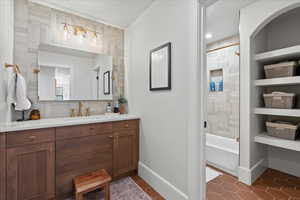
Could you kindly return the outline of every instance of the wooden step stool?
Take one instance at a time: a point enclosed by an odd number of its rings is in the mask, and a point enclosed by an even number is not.
[[[99,189],[103,189],[105,194],[105,200],[110,200],[110,188],[109,190],[111,180],[112,180],[111,176],[103,169],[83,175],[74,178],[75,190],[76,200],[84,200],[83,195],[96,190]]]

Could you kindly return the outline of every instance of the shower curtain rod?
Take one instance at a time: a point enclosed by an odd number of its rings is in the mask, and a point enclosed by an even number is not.
[[[224,46],[209,50],[207,50],[207,53],[209,53],[223,49],[228,48],[234,46],[238,46],[241,44],[238,42],[236,43],[234,43]]]

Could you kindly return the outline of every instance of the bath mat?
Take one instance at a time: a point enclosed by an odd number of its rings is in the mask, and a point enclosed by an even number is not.
[[[206,183],[207,183],[212,180],[216,178],[221,175],[223,174],[209,167],[206,167]]]
[[[110,188],[111,196],[111,200],[153,200],[129,177],[123,179],[116,181],[112,182]],[[104,200],[104,196],[103,192],[99,191],[100,192],[94,192],[90,193],[85,196],[85,200]],[[72,198],[70,199],[65,199],[68,200],[75,200]]]

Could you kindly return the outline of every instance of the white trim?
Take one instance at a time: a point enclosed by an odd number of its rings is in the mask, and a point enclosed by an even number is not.
[[[94,21],[100,23],[117,28],[124,30],[127,27],[124,27],[112,24],[105,21],[106,20],[99,19],[90,15],[84,14],[75,10],[69,8],[63,7],[59,5],[53,3],[49,3],[44,1],[38,0],[27,0],[30,2],[42,5],[43,6],[49,7],[60,11],[69,13],[86,19]]]
[[[240,166],[239,169],[239,181],[240,181],[248,185],[252,185],[257,179],[259,177],[264,173],[267,168],[266,166],[267,166],[266,162],[268,162],[264,159],[262,159],[258,162],[250,169],[245,168]]]
[[[189,68],[190,81],[189,79],[189,93],[188,108],[189,112],[188,119],[188,158],[188,194],[189,200],[206,200],[206,175],[205,171],[206,167],[205,156],[205,133],[202,125],[206,117],[206,113],[204,110],[206,107],[205,91],[206,76],[204,76],[206,69],[205,60],[206,56],[205,51],[206,47],[204,35],[205,21],[205,5],[197,0],[193,0],[193,9],[192,7],[193,18],[191,21],[191,35],[189,40],[191,48],[191,65]]]
[[[182,199],[188,200],[188,196],[183,192],[177,188],[168,181],[162,177],[150,168],[141,162],[139,162],[139,176],[142,178],[149,184],[159,193],[165,198],[167,199],[178,200],[184,200]]]
[[[1,0],[0,5],[0,26],[4,31],[0,31],[0,114],[1,112],[0,119],[0,123],[10,122],[12,119],[11,104],[6,100],[7,94],[7,81],[12,74],[12,69],[5,69],[3,65],[6,63],[13,64],[14,62],[14,5],[14,0]]]

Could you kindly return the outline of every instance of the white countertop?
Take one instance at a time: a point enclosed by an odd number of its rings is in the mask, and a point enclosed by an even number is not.
[[[64,118],[43,119],[39,120],[32,121],[16,122],[12,122],[1,124],[0,125],[0,133],[10,132],[15,131],[19,131],[36,129],[47,128],[59,127],[77,125],[96,123],[108,122],[117,121],[128,120],[139,119],[138,115],[126,114],[122,115],[118,114],[110,114],[106,115],[100,115],[84,117]]]

